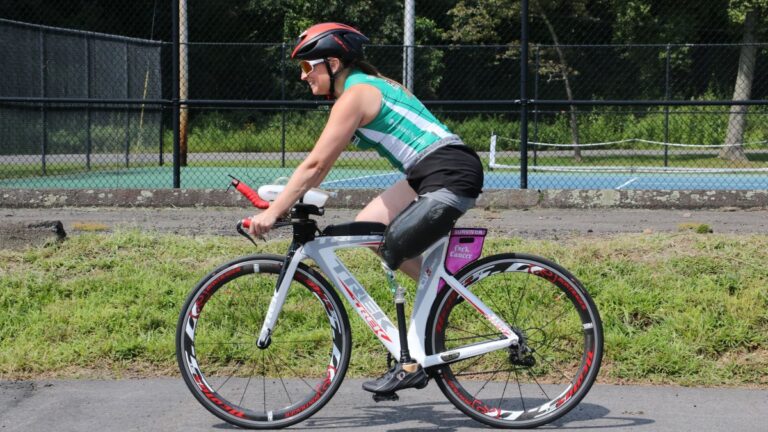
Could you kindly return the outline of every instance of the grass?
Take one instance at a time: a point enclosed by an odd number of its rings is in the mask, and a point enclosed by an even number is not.
[[[511,239],[488,239],[485,254],[507,251],[523,251],[551,258],[573,272],[585,283],[596,301],[604,321],[606,354],[601,382],[663,383],[689,385],[768,386],[768,268],[768,235],[725,235],[708,233],[696,227],[683,227],[679,233],[577,238],[558,241]],[[61,243],[19,251],[0,250],[0,364],[0,379],[47,377],[112,377],[177,375],[173,345],[177,315],[188,292],[203,275],[225,261],[254,251],[243,239],[227,237],[190,237],[134,231],[103,232],[86,230]],[[350,375],[371,377],[384,368],[384,352],[357,316],[352,314],[354,349]],[[345,251],[343,258],[387,313],[392,314],[389,290],[373,256],[368,251]],[[283,241],[260,243],[259,252],[282,253],[287,246]],[[413,295],[413,284],[403,281]]]
[[[85,163],[75,162],[50,162],[46,164],[45,174],[43,174],[41,164],[37,163],[30,164],[30,163],[19,164],[15,163],[9,164],[0,164],[0,179],[28,178],[32,178],[44,176],[59,176],[86,173],[90,172],[87,168]],[[118,170],[126,169],[124,162],[112,162],[108,163],[91,163],[91,171]],[[132,163],[130,168],[149,167],[157,166],[156,163]]]

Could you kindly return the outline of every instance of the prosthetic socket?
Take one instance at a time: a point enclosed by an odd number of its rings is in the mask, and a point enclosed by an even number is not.
[[[395,270],[406,260],[419,256],[428,248],[452,229],[458,218],[462,215],[461,211],[449,205],[427,197],[419,197],[397,216],[389,225],[384,234],[384,240],[379,252],[384,262],[390,269]]]

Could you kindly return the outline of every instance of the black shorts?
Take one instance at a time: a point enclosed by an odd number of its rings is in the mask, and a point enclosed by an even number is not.
[[[475,151],[465,145],[446,145],[434,151],[426,156],[406,172],[406,179],[411,188],[420,195],[445,188],[457,195],[464,197],[477,198],[482,191],[483,183],[483,170],[481,162]]]

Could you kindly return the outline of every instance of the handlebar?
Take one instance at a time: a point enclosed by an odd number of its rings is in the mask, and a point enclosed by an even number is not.
[[[284,220],[280,220],[275,223],[274,228],[291,225],[291,218],[307,219],[309,215],[324,215],[324,209],[315,205],[301,202],[294,205],[290,212],[290,216]],[[247,198],[254,206],[260,209],[266,209],[270,206],[269,202],[261,198],[258,192],[254,190],[249,186],[235,177],[230,175],[231,179],[231,185]],[[250,226],[251,222],[250,218],[245,218],[238,222],[236,227],[238,232],[248,238],[253,242],[253,238],[247,232]],[[320,207],[325,201],[327,195],[324,196],[316,193],[315,201],[321,200]]]
[[[231,185],[233,186],[242,194],[256,207],[260,209],[267,209],[270,204],[259,197],[258,193],[246,184],[238,179],[231,176],[232,178]]]
[[[270,204],[259,196],[258,193],[245,183],[235,177],[230,175],[232,179],[230,184],[239,192],[249,200],[256,208],[263,209],[267,209]],[[244,218],[237,225],[237,231],[243,233],[242,230],[247,230],[250,226],[250,218]]]

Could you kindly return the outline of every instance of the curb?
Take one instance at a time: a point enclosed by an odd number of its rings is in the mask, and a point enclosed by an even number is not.
[[[768,190],[720,190],[716,191],[700,190],[683,191],[611,190],[488,190],[478,199],[477,207],[488,209],[563,208],[589,209],[608,208],[664,209],[743,209],[768,208]],[[0,192],[0,207],[15,208],[100,207],[250,207],[250,203],[237,192],[214,189],[89,189],[85,190],[65,189],[5,189]],[[340,208],[361,208],[381,192],[377,190],[344,189],[335,191],[336,195],[329,200],[328,206]]]

